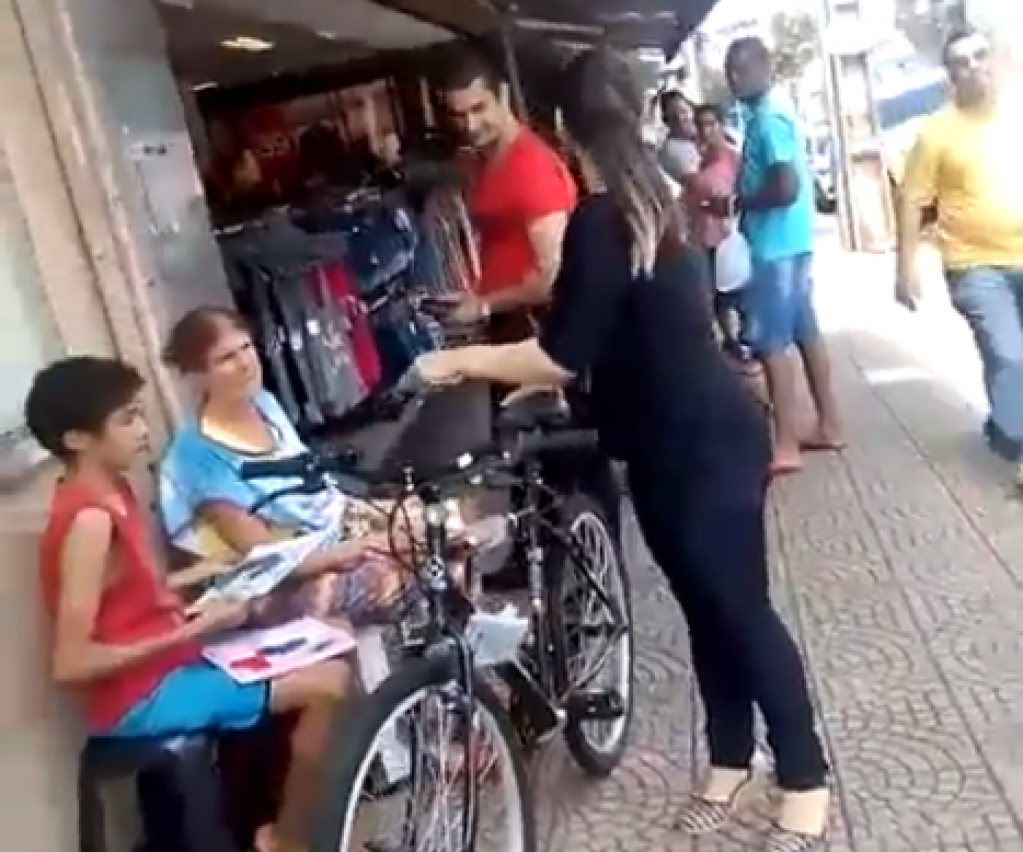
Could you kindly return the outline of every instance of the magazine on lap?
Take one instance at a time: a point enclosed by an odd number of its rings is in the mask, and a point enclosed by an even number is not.
[[[351,633],[341,628],[310,617],[305,617],[270,628],[241,631],[206,647],[202,653],[208,661],[224,671],[236,682],[245,684],[274,679],[295,671],[344,655],[355,649],[357,642]]]

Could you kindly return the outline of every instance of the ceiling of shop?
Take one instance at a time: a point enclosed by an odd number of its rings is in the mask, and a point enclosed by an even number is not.
[[[497,9],[507,9],[521,32],[543,42],[573,47],[608,40],[624,46],[656,46],[673,55],[684,37],[695,29],[717,0],[379,0],[164,0],[158,5],[167,35],[169,53],[179,76],[192,85],[234,86],[278,75],[292,75],[349,61],[376,51],[421,47],[445,41],[455,32],[478,33],[493,29],[500,17]],[[261,52],[227,49],[221,42],[240,36],[271,42],[272,49]]]
[[[695,30],[715,5],[718,0],[514,0],[515,14],[521,28],[548,33],[551,38],[584,42],[606,40],[624,46],[662,47],[674,54],[683,39]]]
[[[226,87],[282,74],[299,73],[313,68],[334,65],[380,50],[412,48],[439,43],[452,37],[448,30],[365,0],[344,0],[343,4],[326,0],[288,0],[287,4],[274,0],[191,0],[186,7],[178,0],[173,4],[164,1],[159,8],[167,39],[169,57],[179,77],[191,85],[216,84]],[[272,44],[272,49],[254,52],[223,47],[222,42],[239,36]]]

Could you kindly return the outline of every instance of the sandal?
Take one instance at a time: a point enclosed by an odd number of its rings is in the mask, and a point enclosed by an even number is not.
[[[818,790],[782,793],[779,803],[779,811],[784,810],[787,802],[791,809],[789,814],[790,820],[786,820],[781,812],[772,821],[771,826],[764,840],[763,852],[815,852],[823,848],[826,838],[828,824],[827,817],[830,804],[830,795],[826,787]],[[824,808],[808,820],[805,810],[801,815],[800,811],[808,806]]]
[[[698,794],[691,794],[689,800],[678,813],[674,827],[693,837],[714,833],[724,827],[743,806],[754,789],[756,779],[750,772],[727,799],[720,801],[710,800]]]
[[[766,836],[763,847],[763,852],[815,852],[823,848],[826,838],[826,833],[816,834],[808,834],[796,832],[782,827],[774,822]]]

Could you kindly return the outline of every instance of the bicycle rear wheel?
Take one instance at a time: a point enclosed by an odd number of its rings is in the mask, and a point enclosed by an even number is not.
[[[511,725],[496,696],[482,679],[474,678],[471,706],[465,687],[452,677],[449,661],[423,659],[404,662],[380,687],[350,708],[340,721],[324,775],[323,798],[313,826],[310,852],[433,852],[462,852],[469,847],[482,852],[536,852],[535,806],[527,787],[525,766]],[[404,751],[404,772],[395,771],[395,747]],[[503,819],[494,813],[495,806],[505,811]]]
[[[568,716],[564,734],[569,753],[585,773],[596,778],[609,776],[621,761],[628,744],[634,708],[634,643],[630,581],[614,526],[598,502],[584,493],[571,494],[560,511],[559,525],[573,544],[571,549],[555,542],[549,545],[547,616],[550,622],[557,667],[567,681],[562,685]],[[595,590],[587,573],[607,598],[606,603]]]

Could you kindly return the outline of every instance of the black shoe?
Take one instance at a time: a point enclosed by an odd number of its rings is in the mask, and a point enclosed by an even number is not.
[[[983,431],[986,442],[993,453],[1006,461],[1017,462],[1023,458],[1023,443],[1012,439],[989,417],[984,424]]]

